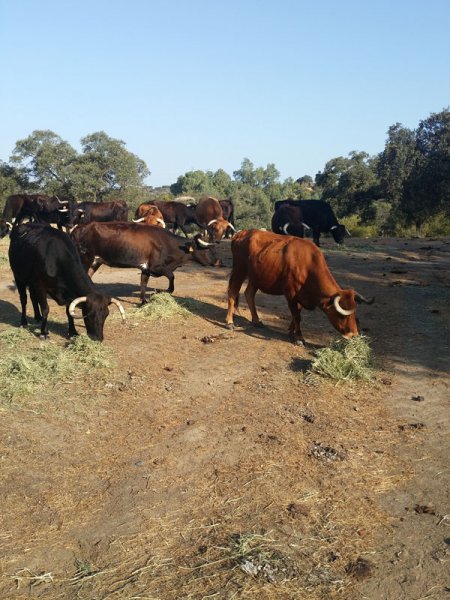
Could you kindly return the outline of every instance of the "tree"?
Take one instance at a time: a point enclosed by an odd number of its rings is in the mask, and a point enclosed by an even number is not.
[[[248,158],[244,158],[239,169],[233,172],[233,175],[236,181],[240,183],[249,185],[253,187],[263,189],[278,182],[280,174],[273,163],[269,163],[265,168],[259,167],[255,169],[253,163]]]
[[[184,195],[204,195],[210,193],[211,183],[210,179],[204,171],[198,170],[186,172],[185,174],[178,177],[176,183],[171,185],[170,188],[171,193],[175,196]]]

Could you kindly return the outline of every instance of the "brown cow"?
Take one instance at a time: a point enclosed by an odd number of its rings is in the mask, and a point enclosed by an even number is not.
[[[233,225],[223,217],[222,207],[217,199],[213,197],[207,197],[199,200],[195,210],[196,218],[198,225],[204,228],[205,232],[210,242],[219,242],[230,229],[234,232],[236,231]]]
[[[146,303],[145,297],[146,287],[150,276],[157,277],[164,276],[169,279],[169,286],[167,292],[172,293],[174,289],[174,270],[189,260],[194,260],[203,265],[216,265],[216,258],[210,255],[209,251],[213,245],[202,240],[199,234],[192,239],[186,239],[176,235],[163,228],[134,223],[116,222],[103,223],[92,222],[85,225],[81,225],[72,231],[71,235],[80,252],[81,260],[91,277],[103,263],[111,267],[128,268],[138,268],[141,272],[141,302]]]
[[[301,309],[314,310],[317,306],[326,314],[333,327],[348,339],[358,334],[355,311],[357,303],[373,303],[374,299],[367,300],[352,289],[343,290],[337,283],[329,270],[322,252],[310,241],[260,230],[244,230],[234,236],[232,242],[233,265],[228,288],[228,310],[226,320],[228,328],[233,329],[233,313],[238,304],[239,291],[244,281],[249,279],[245,294],[252,318],[252,323],[256,326],[262,325],[257,313],[255,303],[255,295],[258,290],[268,294],[285,296],[292,315],[292,319],[289,330],[294,342],[302,345],[304,341],[300,328]]]
[[[175,234],[179,227],[187,238],[188,236],[185,226],[192,223],[196,224],[195,211],[195,207],[191,204],[187,205],[181,202],[173,201],[168,201],[157,200],[153,201],[148,201],[140,205],[136,210],[135,219],[141,218],[149,206],[154,205],[162,212],[164,222],[173,226],[173,231]]]
[[[142,216],[133,220],[134,223],[143,223],[147,225],[152,225],[164,228],[166,227],[161,211],[157,207],[153,205],[147,205],[148,207],[146,211],[142,210],[140,212]],[[141,205],[138,209],[144,206],[145,205]]]

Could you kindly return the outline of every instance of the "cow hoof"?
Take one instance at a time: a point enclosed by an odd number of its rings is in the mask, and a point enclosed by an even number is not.
[[[252,326],[256,328],[263,328],[264,326],[263,322],[261,321],[257,321],[259,322],[252,322]]]
[[[40,340],[42,341],[46,341],[48,339],[48,335],[44,334],[40,334],[39,337]]]
[[[298,339],[293,341],[294,345],[298,346],[299,347],[305,347],[305,343],[304,340],[303,340]]]
[[[234,330],[234,324],[232,323],[227,323],[226,326],[226,328],[230,330]]]

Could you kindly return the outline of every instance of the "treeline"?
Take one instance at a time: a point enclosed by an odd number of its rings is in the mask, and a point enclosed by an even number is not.
[[[275,201],[281,199],[324,199],[330,202],[339,218],[357,235],[388,235],[418,232],[429,235],[450,235],[450,110],[445,109],[421,121],[413,131],[398,123],[389,128],[384,149],[379,155],[371,156],[364,152],[351,152],[348,157],[337,157],[328,161],[323,170],[312,177],[308,175],[280,180],[280,174],[273,163],[258,168],[246,157],[240,167],[230,175],[222,169],[215,171],[191,171],[179,176],[177,181],[164,188],[154,189],[144,184],[150,172],[144,161],[127,150],[123,141],[112,138],[102,131],[81,138],[81,153],[51,131],[34,131],[28,138],[18,141],[8,162],[0,162],[0,198],[2,202],[12,193],[41,191],[82,200],[106,200],[112,197],[125,199],[132,208],[152,197],[170,199],[186,196],[196,199],[207,194],[234,200],[238,227],[269,227]]]

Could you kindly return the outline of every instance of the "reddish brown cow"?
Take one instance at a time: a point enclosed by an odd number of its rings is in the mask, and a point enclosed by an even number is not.
[[[292,319],[289,330],[294,342],[302,345],[304,341],[300,328],[301,309],[313,310],[318,307],[325,313],[333,327],[348,339],[359,334],[356,319],[356,303],[372,303],[375,299],[367,300],[352,289],[343,290],[337,283],[329,270],[322,252],[310,241],[259,230],[244,230],[234,236],[232,242],[233,265],[228,288],[228,309],[226,321],[228,327],[233,329],[233,313],[238,304],[238,295],[243,282],[248,278],[248,285],[245,294],[252,318],[252,323],[256,326],[262,325],[257,313],[255,303],[255,295],[258,290],[268,294],[285,296],[292,315]]]
[[[187,238],[188,237],[185,225],[196,223],[194,206],[185,204],[177,201],[169,201],[155,200],[146,202],[140,205],[136,211],[135,219],[141,218],[149,206],[154,205],[161,211],[165,223],[173,226],[173,231],[175,234],[179,227]]]
[[[133,220],[134,223],[142,223],[148,225],[152,225],[164,228],[166,227],[161,211],[157,207],[149,204],[146,213],[144,210],[140,211],[142,216]]]
[[[219,242],[224,236],[229,229],[236,231],[234,227],[230,222],[223,218],[223,214],[221,206],[218,200],[213,197],[207,197],[199,200],[195,210],[197,223],[205,229],[205,235],[207,235],[210,242]]]

